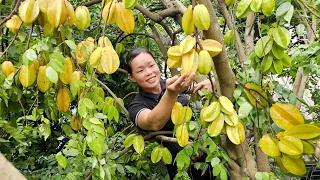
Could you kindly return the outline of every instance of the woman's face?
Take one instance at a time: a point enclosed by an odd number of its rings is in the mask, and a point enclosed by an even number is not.
[[[160,71],[158,66],[153,58],[150,54],[142,52],[131,61],[131,65],[132,73],[129,77],[133,82],[137,82],[141,88],[145,91],[152,91],[150,92],[157,90],[160,86]]]

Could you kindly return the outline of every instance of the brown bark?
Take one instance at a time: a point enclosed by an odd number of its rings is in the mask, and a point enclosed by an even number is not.
[[[245,38],[246,56],[248,57],[251,52],[253,51],[254,47],[254,23],[255,17],[254,13],[250,13],[247,17],[246,21],[245,34]]]
[[[306,77],[306,75],[302,75],[301,82],[299,88],[299,92],[298,90],[297,97],[298,97],[302,99],[303,97],[304,92],[306,84],[308,78],[308,74]],[[301,106],[301,102],[299,101],[297,101],[296,106],[299,110]]]
[[[216,77],[219,83],[220,88],[221,92],[218,91],[218,93],[223,95],[227,97],[232,97],[233,92],[235,87],[235,77],[231,69],[228,58],[226,52],[226,48],[225,50],[224,46],[220,54],[212,58],[215,66],[217,77]],[[217,17],[215,12],[210,1],[211,0],[198,0],[199,4],[204,4],[208,10],[209,11],[211,24],[208,30],[203,32],[206,39],[213,39],[218,41],[223,44],[223,37],[221,32],[220,29]]]
[[[162,0],[162,2],[167,9],[168,7],[168,9],[173,7],[177,9],[179,12],[181,14],[176,14],[174,17],[175,21],[179,24],[180,24],[181,27],[182,23],[181,25],[182,21],[182,19],[181,15],[179,15],[182,14],[183,14],[186,9],[186,8],[180,1],[170,0]]]
[[[158,13],[154,14],[147,9],[142,6],[138,4],[134,7],[138,10],[143,14],[147,16],[149,18],[155,22],[159,23],[160,22],[165,18],[170,16],[174,16],[179,13],[180,13],[178,9],[174,8],[166,9],[162,11],[161,11]]]
[[[26,180],[26,178],[8,161],[0,152],[0,169],[1,179],[8,180]]]
[[[300,67],[299,67],[297,72],[295,80],[293,86],[293,90],[294,94],[298,95],[296,94],[298,93],[300,86],[302,77],[302,73],[303,69]]]
[[[224,17],[225,20],[229,29],[233,31],[235,37],[236,43],[236,48],[238,56],[239,59],[242,64],[246,59],[247,59],[244,48],[242,43],[238,32],[237,31],[235,27],[235,24],[227,9],[225,2],[225,0],[218,0],[219,6],[219,10]]]
[[[228,163],[230,167],[229,169],[230,173],[230,179],[234,179],[238,180],[248,177],[251,179],[255,179],[255,175],[257,171],[256,164],[256,163],[251,153],[251,151],[247,142],[245,140],[242,144],[238,145],[233,144],[226,136],[221,136],[222,140],[222,146],[227,152],[229,156],[230,160]]]
[[[303,99],[303,96],[306,84],[308,77],[308,75],[303,75],[303,68],[301,67],[299,67],[296,76],[293,89],[293,92],[296,94],[297,98]],[[306,19],[304,19],[304,23],[307,27],[307,37],[309,41],[310,44],[314,42],[315,40],[316,25],[317,25],[316,19],[314,15],[311,15],[312,21],[311,27],[308,23]],[[301,107],[301,102],[299,101],[297,101],[296,106],[299,110]],[[308,17],[306,11],[307,10],[304,10],[304,14],[307,19]],[[300,8],[304,9],[303,7]]]
[[[259,147],[259,139],[258,135],[257,128],[254,123],[253,127],[254,133],[255,150],[256,158],[257,168],[259,172],[270,172],[270,168],[268,156],[261,151]]]

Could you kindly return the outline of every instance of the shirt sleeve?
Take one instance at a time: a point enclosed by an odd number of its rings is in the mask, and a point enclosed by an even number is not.
[[[135,104],[130,104],[128,108],[128,110],[130,118],[137,127],[138,125],[138,117],[141,112],[146,109],[150,109],[148,108],[143,104],[141,103],[133,103]]]

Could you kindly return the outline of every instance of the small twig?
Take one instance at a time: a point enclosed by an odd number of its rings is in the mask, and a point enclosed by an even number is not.
[[[308,4],[303,0],[300,0],[298,1],[302,2],[305,7],[314,15],[318,18],[320,18],[320,16],[312,10]],[[317,11],[319,11],[318,9]]]
[[[38,90],[39,92],[38,87],[36,91],[36,96],[34,101],[33,104],[32,104],[27,112],[27,116],[29,114],[32,108],[36,103],[37,105],[38,99]]]
[[[18,95],[18,100],[21,107],[22,108],[25,119],[26,120],[27,120],[26,116],[25,109],[21,101],[21,96]]]
[[[9,49],[13,43],[16,39],[19,31],[22,25],[22,22],[21,24],[15,35],[9,44],[6,48],[2,53],[0,56],[0,60],[2,58],[4,54],[6,54]]]
[[[0,23],[0,27],[8,20],[17,12],[19,5],[21,0],[18,0],[15,5],[13,10],[10,15],[6,16],[2,22]]]
[[[26,50],[30,49],[29,48],[29,44],[30,44],[31,37],[33,30],[33,25],[32,23],[30,30],[30,31],[27,42],[26,46]]]
[[[96,78],[94,78],[102,87],[108,91],[115,100],[120,107],[124,110],[126,116],[129,118],[129,112],[127,110],[118,99],[116,95],[106,86],[103,82]]]
[[[172,36],[173,34],[171,46],[174,46],[175,44],[176,35],[181,32],[183,32],[183,30],[181,27],[180,29],[174,32],[173,32]]]
[[[253,96],[253,94],[249,91],[251,90],[246,87],[236,79],[237,83],[245,90],[249,93],[249,95],[253,97],[255,99],[256,103],[260,105],[265,113],[267,114],[268,118],[269,127],[274,137],[275,137],[275,134],[271,126],[270,119],[270,115],[267,111],[265,106],[261,104],[255,96]]]
[[[143,33],[130,33],[132,34],[128,34],[123,37],[118,41],[117,42],[116,40],[114,45],[117,43],[119,43],[129,36],[138,35],[142,35],[153,39],[154,37],[151,35]]]
[[[138,94],[138,92],[131,92],[127,94],[122,98],[124,100],[125,99],[131,95],[136,94]]]

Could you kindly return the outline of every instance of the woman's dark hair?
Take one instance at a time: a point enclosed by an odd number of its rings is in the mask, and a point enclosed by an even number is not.
[[[148,49],[139,47],[140,48],[136,48],[128,52],[126,56],[126,66],[128,67],[126,67],[128,74],[132,74],[131,63],[133,59],[137,56],[142,53],[146,53],[150,55],[154,58],[152,54]]]

